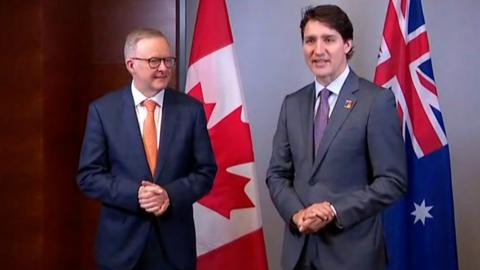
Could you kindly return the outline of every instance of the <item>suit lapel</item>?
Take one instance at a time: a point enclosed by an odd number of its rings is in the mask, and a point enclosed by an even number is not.
[[[162,118],[160,136],[159,150],[157,154],[157,159],[156,170],[154,179],[157,180],[165,164],[167,157],[168,151],[171,146],[171,141],[173,137],[178,116],[177,110],[175,108],[175,102],[174,97],[170,91],[175,91],[171,90],[165,89],[163,104],[162,113]]]
[[[315,101],[316,97],[315,96],[315,84],[313,83],[307,87],[307,89],[301,99],[298,106],[299,107],[300,115],[299,119],[310,119],[307,121],[303,121],[302,128],[302,138],[306,138],[306,142],[305,147],[308,154],[308,164],[312,165],[314,160],[313,141],[313,124]],[[301,105],[303,104],[307,104],[307,106]]]
[[[332,142],[345,121],[352,110],[353,107],[356,102],[356,98],[353,93],[358,90],[359,83],[357,75],[351,70],[341,90],[333,111],[330,118],[323,137],[321,142],[316,156],[314,162],[312,173],[312,175],[314,174],[323,160]]]
[[[138,162],[138,165],[141,166],[141,172],[150,172],[143,144],[143,142],[137,117],[133,98],[130,87],[127,87],[124,92],[123,98],[122,115],[122,123],[124,123],[126,131],[126,140],[131,148],[131,154],[133,162]],[[151,177],[144,176],[147,178],[152,178]]]

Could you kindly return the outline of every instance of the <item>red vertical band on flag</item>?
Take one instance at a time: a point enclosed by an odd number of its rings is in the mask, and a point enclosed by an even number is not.
[[[233,39],[232,35],[225,1],[221,0],[210,0],[208,1],[199,1],[197,16],[201,15],[202,17],[207,19],[196,20],[194,35],[193,36],[193,40],[198,42],[193,42],[190,55],[189,65],[195,62],[214,51],[233,43]]]

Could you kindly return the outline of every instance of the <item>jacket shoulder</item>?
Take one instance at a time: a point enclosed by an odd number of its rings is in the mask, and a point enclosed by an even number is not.
[[[388,89],[382,87],[377,85],[370,81],[364,78],[360,77],[358,78],[359,82],[359,88],[371,91],[388,90]]]
[[[166,90],[165,88],[165,93],[166,99],[168,95],[168,97],[169,101],[178,106],[196,107],[204,109],[203,108],[203,104],[199,101],[193,97],[188,95],[185,93],[174,89],[168,88]]]
[[[294,100],[303,100],[306,98],[307,100],[315,89],[315,85],[314,82],[312,82],[291,93],[286,95],[284,99],[284,102],[290,102]]]
[[[287,97],[297,97],[307,95],[311,93],[311,91],[315,90],[315,83],[313,82],[304,86],[297,90],[292,93],[288,94]]]

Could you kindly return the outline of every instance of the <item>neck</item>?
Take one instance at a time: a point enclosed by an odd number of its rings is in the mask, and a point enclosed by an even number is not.
[[[145,97],[150,98],[154,96],[162,90],[163,89],[153,89],[146,87],[142,87],[138,85],[134,81],[134,85],[137,90],[145,96]]]
[[[345,70],[347,67],[347,63],[345,62],[337,71],[336,73],[329,76],[322,77],[318,77],[317,75],[316,79],[319,83],[326,87],[332,82],[338,78]]]
[[[147,90],[147,91],[139,89],[139,90],[145,97],[150,98],[154,96],[159,92],[162,90]]]

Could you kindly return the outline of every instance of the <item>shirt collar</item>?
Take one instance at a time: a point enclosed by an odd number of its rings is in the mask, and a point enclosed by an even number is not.
[[[135,86],[133,82],[133,80],[131,84],[131,89],[135,107],[147,99],[150,99],[154,101],[161,107],[163,106],[164,93],[165,93],[164,89],[163,89],[160,91],[154,96],[150,98],[145,97]]]
[[[347,65],[344,71],[333,81],[328,85],[324,86],[321,84],[315,79],[315,91],[316,95],[314,96],[318,97],[319,94],[322,89],[327,88],[332,93],[333,93],[338,96],[342,87],[346,80],[350,71],[350,69],[348,65]]]

